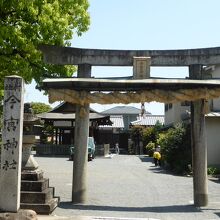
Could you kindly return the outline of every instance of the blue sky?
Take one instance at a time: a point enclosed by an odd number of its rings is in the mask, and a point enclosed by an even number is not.
[[[89,31],[80,37],[74,36],[72,43],[72,47],[114,49],[181,49],[207,47],[213,47],[220,46],[220,33],[219,29],[220,19],[220,0],[186,0],[182,1],[174,0],[109,0],[90,0],[90,6],[89,10],[91,17],[91,25]],[[110,67],[97,67],[92,69],[93,76],[101,77],[114,76],[126,76],[132,74],[132,69],[125,67],[116,68]],[[151,68],[151,76],[172,78],[173,77],[185,77],[188,73],[188,68],[161,68]],[[43,94],[34,90],[34,82],[30,85],[26,86],[25,101],[39,101],[48,103],[48,98],[42,95]],[[164,114],[163,104],[159,103],[146,103],[146,109],[154,114]],[[99,111],[108,109],[110,106],[93,105],[92,107]],[[137,103],[135,106],[140,107]]]

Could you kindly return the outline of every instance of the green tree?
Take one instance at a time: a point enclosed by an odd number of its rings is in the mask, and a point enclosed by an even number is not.
[[[149,142],[151,142],[156,143],[157,135],[156,129],[153,127],[150,127],[143,129],[143,143],[145,147]]]
[[[73,37],[73,33],[80,35],[88,29],[90,21],[90,18],[87,10],[89,5],[88,0],[6,0],[0,0],[0,90],[2,95],[4,77],[10,75],[18,75],[23,77],[26,83],[30,83],[34,79],[39,87],[43,78],[50,77],[58,77],[71,76],[76,68],[69,66],[62,66],[45,64],[42,59],[42,53],[38,50],[39,45],[44,44],[63,46],[70,46],[70,41]]]
[[[52,109],[51,106],[44,103],[38,102],[31,102],[31,108],[33,109],[34,113],[34,114],[38,114],[50,111]]]
[[[148,127],[143,129],[143,143],[145,147],[149,142],[153,142],[153,143],[157,144],[157,140],[160,130],[163,126],[158,120],[155,125],[152,127]]]

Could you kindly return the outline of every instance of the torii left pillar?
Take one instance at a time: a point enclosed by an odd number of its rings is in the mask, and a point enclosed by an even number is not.
[[[76,104],[75,123],[75,130],[74,147],[74,151],[73,174],[72,197],[72,202],[75,203],[85,203],[87,199],[87,172],[88,154],[88,150],[87,145],[89,133],[89,104],[86,104],[82,105]],[[87,78],[91,77],[91,65],[87,64],[83,64],[78,66],[78,74],[77,76],[81,78]]]

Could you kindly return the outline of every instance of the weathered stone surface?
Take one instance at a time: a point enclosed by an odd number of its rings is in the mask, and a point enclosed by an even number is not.
[[[110,144],[104,144],[104,156],[109,156],[110,148]]]
[[[220,63],[220,47],[206,48],[194,49],[172,50],[118,50],[96,49],[88,49],[65,47],[56,46],[48,45],[42,45],[40,48],[44,54],[44,60],[48,63],[65,65],[69,64],[71,65],[90,64],[94,66],[133,66],[133,57],[151,57],[151,66],[187,66],[195,64],[212,65]]]
[[[40,203],[44,204],[51,200],[53,198],[54,192],[54,188],[52,187],[50,187],[46,189],[41,192],[35,192],[25,191],[21,191],[21,203],[25,203],[42,204]]]
[[[191,107],[191,136],[192,154],[193,174],[193,178],[194,200],[194,205],[198,207],[204,206],[208,206],[208,189],[207,166],[207,142],[206,138],[205,119],[205,101],[206,100],[203,99],[192,102]],[[194,65],[189,67],[190,78],[197,79],[202,79],[202,65]]]
[[[136,79],[145,79],[150,77],[150,72],[151,58],[149,57],[133,57],[134,61],[133,62],[133,78]]]
[[[4,213],[0,213],[0,220],[37,220],[37,215],[35,211],[31,210],[20,209],[17,213],[9,213],[11,212]]]
[[[4,97],[3,116],[3,120],[2,141],[3,145],[1,149],[1,166],[0,195],[0,209],[4,211],[17,212],[19,208],[20,204],[20,193],[21,171],[22,142],[23,120],[23,93],[24,87],[23,78],[16,76],[5,77],[4,90]]]
[[[36,213],[41,214],[47,214],[47,215],[51,213],[57,206],[59,203],[59,198],[54,198],[52,199],[45,204],[37,204],[29,203],[31,204],[27,203],[21,203],[21,208],[30,208],[36,211]]]
[[[31,191],[40,192],[44,190],[49,187],[49,181],[48,177],[46,180],[45,178],[37,181],[23,180],[21,182],[21,191]]]
[[[170,91],[183,90],[204,89],[203,93],[207,89],[218,89],[220,86],[219,80],[215,79],[204,80],[176,79],[165,79],[155,78],[134,80],[134,79],[121,80],[111,79],[85,78],[61,78],[57,79],[47,79],[43,80],[43,85],[46,90],[53,89],[67,89],[79,91],[111,91],[144,91],[159,90]]]
[[[74,159],[73,174],[72,197],[72,202],[77,203],[82,203],[86,202],[87,198],[87,172],[88,154],[88,150],[87,146],[89,133],[89,104],[85,104],[87,105],[76,105],[75,124],[75,137],[79,137],[80,138],[75,138],[74,149]],[[78,68],[78,77],[91,77],[91,65],[85,64],[84,65],[80,65]]]
[[[21,168],[24,170],[36,170],[39,166],[39,165],[35,159],[34,159],[33,155],[29,155],[28,160],[23,163],[25,165]],[[30,151],[28,149],[25,150]]]
[[[50,214],[57,206],[59,202],[59,197],[54,197],[54,187],[49,187],[49,179],[47,178],[43,178],[43,172],[40,170],[31,171],[29,170],[23,170],[22,172],[21,191],[21,208],[26,209],[31,209],[37,212],[37,213],[46,214]]]
[[[33,155],[31,155],[31,150],[32,146],[35,142],[35,135],[29,135],[25,134],[23,135],[22,150],[22,170],[25,169],[34,170],[38,168],[39,167],[38,163],[34,160]]]
[[[34,181],[41,180],[43,177],[43,171],[41,170],[29,171],[31,170],[23,170],[21,174],[21,179],[23,180],[27,180]]]

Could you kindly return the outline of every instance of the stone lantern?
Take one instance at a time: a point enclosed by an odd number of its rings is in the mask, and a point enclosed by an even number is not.
[[[49,179],[43,177],[43,171],[39,169],[39,165],[31,154],[31,147],[35,144],[36,140],[36,134],[34,130],[34,125],[40,124],[40,121],[34,114],[30,103],[24,103],[24,111],[23,132],[22,161],[21,184],[21,188],[20,209],[30,209],[34,211],[39,214],[50,214],[57,206],[59,202],[59,197],[54,197],[54,193],[55,191],[54,187],[49,187]]]
[[[24,113],[23,130],[23,134],[22,153],[22,170],[36,170],[39,166],[37,162],[35,160],[33,156],[31,153],[32,146],[36,143],[36,134],[34,131],[34,125],[39,124],[40,122],[40,120],[34,115],[33,110],[30,103],[25,103],[24,106]]]

